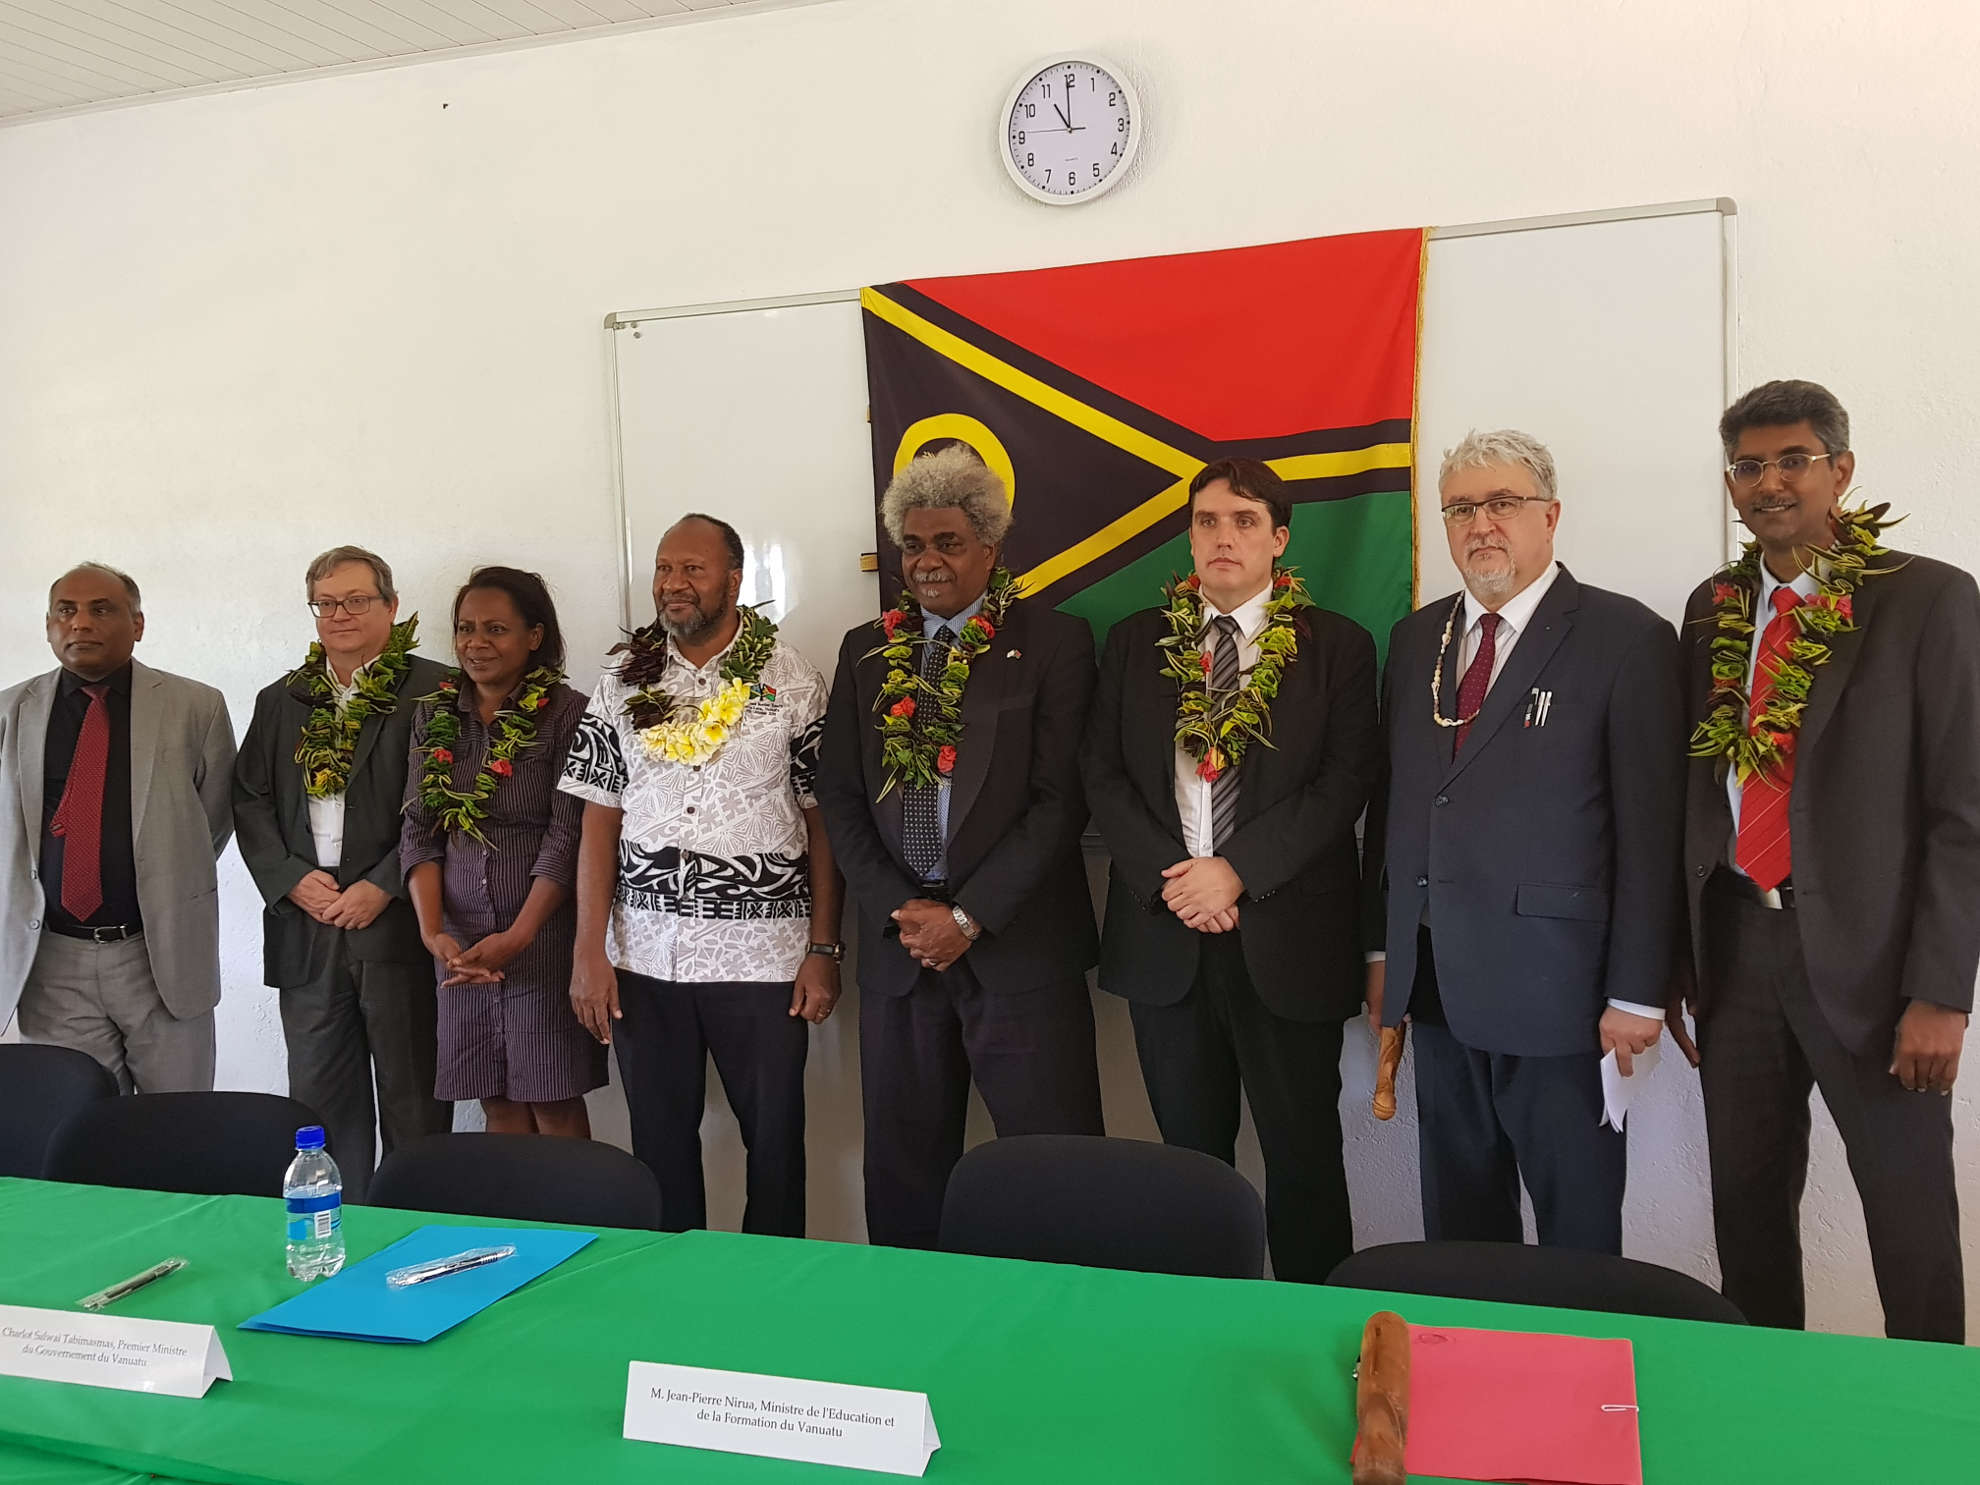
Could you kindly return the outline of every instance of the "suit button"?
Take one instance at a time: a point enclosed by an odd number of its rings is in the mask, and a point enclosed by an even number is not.
[[[39,881],[38,867],[30,867],[30,877],[31,881]]]
[[[1706,866],[1700,865],[1694,868],[1694,873],[1696,877],[1702,879],[1707,876],[1708,870]]]
[[[38,931],[42,926],[40,920],[32,919],[28,923],[28,928],[32,931]]]
[[[1427,876],[1418,876],[1415,881],[1416,888],[1426,888],[1429,884]]]
[[[1441,807],[1447,805],[1449,801],[1447,795],[1440,795],[1436,796],[1433,802],[1435,806]]]

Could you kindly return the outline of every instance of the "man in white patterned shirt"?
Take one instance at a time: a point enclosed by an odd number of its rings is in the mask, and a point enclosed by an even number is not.
[[[743,567],[742,540],[726,521],[688,514],[664,534],[657,553],[653,589],[657,620],[615,651],[626,657],[599,681],[567,757],[560,788],[585,799],[577,891],[578,932],[570,998],[582,1023],[616,1051],[636,1152],[660,1180],[664,1224],[675,1231],[707,1225],[700,1139],[707,1058],[712,1055],[747,1151],[745,1232],[805,1235],[804,1069],[810,1024],[823,1023],[838,1000],[840,884],[812,788],[827,693],[823,676],[760,618],[737,607]]]

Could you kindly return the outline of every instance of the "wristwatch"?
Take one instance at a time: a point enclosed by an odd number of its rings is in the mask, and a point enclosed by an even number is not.
[[[807,953],[830,958],[836,963],[843,961],[845,950],[843,943],[828,943],[812,942],[807,945]]]
[[[952,916],[958,928],[968,941],[975,942],[981,933],[980,927],[959,904],[951,904]]]

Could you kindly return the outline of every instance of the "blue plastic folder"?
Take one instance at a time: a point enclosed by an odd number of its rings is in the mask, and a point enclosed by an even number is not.
[[[519,1228],[476,1228],[430,1225],[422,1228],[328,1280],[318,1282],[297,1296],[241,1323],[239,1328],[310,1336],[419,1344],[435,1338],[565,1261],[596,1238],[593,1233]],[[400,1267],[444,1257],[478,1246],[514,1245],[516,1253],[500,1262],[402,1289],[388,1288],[385,1275]]]

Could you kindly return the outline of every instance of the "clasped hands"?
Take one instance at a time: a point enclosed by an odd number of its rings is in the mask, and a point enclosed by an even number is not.
[[[392,899],[390,895],[370,882],[362,880],[340,890],[333,877],[323,869],[309,871],[287,894],[288,898],[313,919],[328,926],[344,929],[363,929],[375,921]]]
[[[1233,931],[1239,923],[1238,900],[1244,892],[1244,884],[1230,864],[1220,856],[1186,858],[1164,870],[1163,902],[1187,927],[1206,934]]]
[[[971,941],[962,931],[949,904],[923,898],[913,898],[889,915],[899,927],[901,945],[915,961],[928,968],[945,971],[968,950]]]

